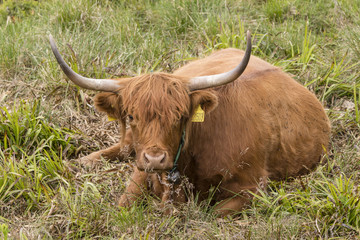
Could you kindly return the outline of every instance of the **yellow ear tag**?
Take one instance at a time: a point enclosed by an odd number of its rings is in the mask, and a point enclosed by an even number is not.
[[[192,117],[192,122],[204,122],[204,118],[205,114],[204,110],[202,109],[200,105],[198,105],[195,111],[193,116]]]
[[[108,121],[114,121],[118,119],[112,117],[108,115]]]

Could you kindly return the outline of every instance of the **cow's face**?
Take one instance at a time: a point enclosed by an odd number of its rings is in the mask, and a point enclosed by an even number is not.
[[[177,152],[182,134],[190,120],[194,110],[198,105],[202,105],[202,107],[207,113],[214,109],[217,103],[217,97],[209,91],[197,91],[190,93],[187,86],[187,80],[169,74],[159,73],[156,73],[135,78],[116,94],[112,93],[102,93],[97,95],[95,100],[97,108],[101,111],[105,111],[109,115],[123,121],[127,119],[133,134],[133,143],[136,153],[136,162],[138,169],[146,171],[165,171],[170,170],[173,166],[175,156]]]

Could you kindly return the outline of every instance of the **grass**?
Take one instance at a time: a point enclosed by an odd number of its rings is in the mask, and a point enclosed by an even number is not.
[[[301,0],[242,1],[198,0],[167,1],[163,0],[111,1],[84,0],[68,1],[53,0],[45,1],[0,1],[0,220],[0,238],[5,239],[201,239],[355,239],[360,236],[360,174],[360,115],[359,110],[360,88],[359,1]],[[91,170],[82,168],[73,160],[118,141],[119,131],[116,124],[94,110],[92,99],[95,93],[73,86],[62,74],[50,50],[47,37],[51,33],[57,41],[64,58],[77,71],[86,76],[100,78],[131,76],[152,71],[171,72],[190,60],[203,57],[216,50],[231,47],[244,49],[245,44],[245,31],[252,30],[254,54],[282,68],[316,94],[323,103],[332,122],[331,147],[323,164],[310,174],[287,182],[271,182],[268,188],[255,196],[251,206],[240,213],[237,218],[217,219],[207,201],[199,203],[195,195],[187,204],[172,209],[172,214],[166,215],[156,199],[148,195],[143,203],[128,209],[118,209],[116,200],[124,189],[131,172],[131,161],[110,164],[104,161],[103,167]]]

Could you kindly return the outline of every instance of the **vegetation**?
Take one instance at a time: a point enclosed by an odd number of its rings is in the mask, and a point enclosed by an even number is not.
[[[27,0],[2,0],[0,7],[0,238],[5,239],[234,239],[330,239],[338,238],[355,239],[360,237],[360,103],[360,14],[360,1],[346,0],[267,0],[229,1],[213,0],[138,0],[134,1],[62,0],[35,1]],[[73,160],[118,141],[119,130],[116,123],[106,121],[106,117],[95,111],[92,102],[93,91],[83,90],[71,84],[61,72],[51,52],[48,41],[48,34],[52,34],[57,41],[60,50],[73,69],[86,76],[97,78],[131,76],[152,71],[171,72],[190,60],[206,56],[217,49],[232,47],[245,48],[245,31],[252,30],[254,54],[282,68],[316,94],[323,103],[332,122],[331,148],[320,167],[310,174],[287,182],[271,182],[267,190],[255,195],[251,206],[236,217],[217,220],[207,202],[197,202],[196,197],[168,215],[156,204],[157,200],[149,196],[144,203],[128,209],[118,209],[116,202],[131,171],[131,161],[112,164],[105,162],[101,168],[84,169]]]

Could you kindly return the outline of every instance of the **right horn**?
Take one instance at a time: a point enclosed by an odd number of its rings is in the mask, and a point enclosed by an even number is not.
[[[118,89],[123,87],[123,84],[121,84],[121,81],[112,79],[97,79],[87,78],[80,75],[73,71],[66,63],[63,59],[59,52],[57,48],[54,40],[51,34],[50,33],[49,38],[50,44],[54,55],[56,59],[63,71],[71,81],[75,83],[77,85],[83,88],[94,90],[109,92],[116,92]]]
[[[213,75],[195,77],[190,79],[189,87],[190,91],[192,91],[204,89],[218,86],[222,85],[227,84],[235,80],[242,74],[246,67],[249,61],[251,54],[251,50],[252,46],[251,41],[251,36],[250,31],[247,31],[247,45],[245,53],[243,58],[240,64],[230,71],[224,73]]]

